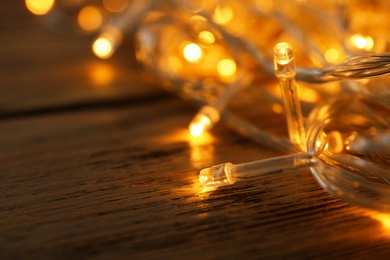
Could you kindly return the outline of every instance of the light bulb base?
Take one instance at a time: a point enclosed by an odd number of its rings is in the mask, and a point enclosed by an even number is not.
[[[221,164],[217,165],[201,170],[199,176],[199,180],[201,184],[204,188],[209,187],[216,187],[230,185],[234,184],[236,181],[234,174],[235,171],[232,163],[223,163],[225,164]]]

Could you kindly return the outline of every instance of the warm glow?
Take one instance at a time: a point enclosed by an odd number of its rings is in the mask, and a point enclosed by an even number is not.
[[[169,69],[174,72],[178,73],[178,72],[182,71],[183,67],[183,63],[182,59],[177,58],[179,57],[173,56],[169,56],[167,60]]]
[[[47,13],[53,8],[55,1],[53,0],[25,0],[25,4],[28,10],[32,13],[36,15],[43,15]]]
[[[215,21],[216,22],[220,24],[226,24],[232,20],[234,16],[234,14],[232,8],[226,5],[218,5],[215,10],[214,16],[213,17]]]
[[[199,38],[203,43],[208,44],[213,44],[215,42],[215,38],[214,34],[209,31],[203,31],[199,33]]]
[[[100,37],[99,38],[95,40],[92,46],[92,50],[95,55],[100,58],[105,59],[106,59],[112,56],[113,52],[114,52],[112,43],[111,42],[108,38]]]
[[[186,45],[183,50],[183,55],[186,60],[190,62],[196,62],[200,60],[203,56],[203,52],[200,46],[194,43],[190,43]]]
[[[334,48],[332,48],[328,49],[325,53],[325,58],[328,62],[332,63],[337,62],[340,57],[339,51],[338,50]]]
[[[202,135],[203,134],[205,129],[205,125],[201,122],[199,122],[197,123],[191,124],[190,127],[190,133],[193,137],[197,137]]]
[[[207,116],[201,113],[199,114],[197,114],[191,122],[189,126],[189,129],[190,133],[193,137],[197,137],[202,135],[210,126],[212,123],[211,119]]]
[[[355,34],[350,37],[350,41],[351,45],[358,49],[369,51],[373,48],[374,42],[372,38],[373,37],[367,36],[365,37],[359,34]]]
[[[283,112],[283,108],[282,105],[281,105],[277,103],[276,103],[272,105],[272,110],[275,112],[273,113],[280,114]]]
[[[91,80],[94,84],[95,85],[100,87],[109,85],[113,80],[115,76],[115,71],[113,67],[110,64],[101,62],[96,62],[91,65],[88,69],[88,73]]]
[[[102,3],[104,7],[105,8],[109,11],[115,13],[123,11],[127,6],[128,4],[128,0],[102,0]]]
[[[370,215],[372,218],[380,222],[381,222],[382,226],[384,230],[384,234],[390,236],[390,214],[383,213],[379,212],[371,212]]]
[[[223,59],[218,63],[217,67],[218,73],[222,76],[228,77],[234,75],[236,72],[236,64],[233,60],[229,59]]]
[[[94,31],[100,28],[103,23],[103,15],[101,11],[97,7],[91,6],[87,6],[80,10],[77,17],[78,23],[81,28],[86,31]]]
[[[254,4],[255,4],[257,8],[263,12],[267,12],[270,11],[270,10],[273,6],[273,0],[254,0]]]
[[[340,132],[338,131],[332,131],[328,133],[327,132],[327,136],[328,146],[327,148],[330,152],[335,153],[341,153],[344,149],[344,143],[343,138]]]
[[[301,84],[299,86],[299,99],[306,102],[310,102],[313,103],[318,101],[319,100],[319,96],[317,92],[316,91]]]
[[[187,140],[189,144],[190,148],[190,161],[193,168],[198,169],[204,168],[215,163],[214,158],[214,144],[213,146],[214,138],[210,133],[206,131],[201,135],[196,138],[189,136],[187,131]],[[198,186],[200,181],[197,181]]]

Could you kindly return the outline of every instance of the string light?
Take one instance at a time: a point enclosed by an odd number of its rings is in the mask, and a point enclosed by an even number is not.
[[[236,72],[237,69],[236,64],[232,59],[223,59],[219,61],[217,66],[217,70],[220,75],[224,77],[228,77],[233,76]]]
[[[98,7],[92,6],[87,6],[83,8],[82,8],[78,14],[78,21],[79,25],[83,30],[88,31],[94,31],[100,28],[103,23],[103,16],[102,12]]]
[[[350,41],[351,45],[358,49],[362,50],[369,51],[373,48],[374,42],[371,36],[365,36],[365,37],[359,34],[355,34],[350,37]]]
[[[209,31],[208,31],[204,30],[206,31],[201,31],[199,34],[199,38],[203,43],[208,44],[213,44],[215,41],[215,37],[213,33]]]
[[[219,121],[221,112],[224,110],[230,100],[239,92],[249,85],[252,80],[252,77],[246,74],[243,74],[235,80],[232,84],[228,85],[223,93],[219,96],[209,105],[203,106],[195,116],[192,120],[189,125],[189,130],[192,136],[197,137],[208,131]]]
[[[183,49],[183,55],[186,60],[190,62],[194,63],[200,60],[203,56],[203,52],[200,46],[194,43],[190,43],[186,45],[185,46]]]
[[[286,115],[288,130],[291,142],[304,150],[306,137],[305,136],[305,132],[302,113],[298,97],[298,91],[295,82],[295,76],[296,74],[294,58],[291,45],[287,43],[279,43],[274,48],[274,63],[275,73],[278,78],[283,99],[285,113]]]
[[[44,15],[48,13],[53,7],[55,3],[55,1],[53,0],[25,0],[25,4],[28,10],[34,14],[37,15]]]
[[[35,15],[55,14],[52,9],[60,10],[64,5],[75,11],[77,15],[67,13],[71,17],[77,17],[77,23],[86,32],[100,31],[90,47],[97,57],[104,59],[111,57],[129,34],[138,27],[136,38],[140,45],[136,53],[137,59],[158,78],[162,86],[169,86],[169,90],[180,96],[203,105],[189,125],[191,135],[199,136],[208,131],[220,120],[236,131],[268,147],[294,153],[287,156],[241,164],[228,163],[204,169],[200,174],[200,181],[203,186],[218,186],[231,184],[241,178],[302,167],[308,167],[322,187],[332,194],[360,206],[389,211],[389,172],[382,167],[388,165],[390,145],[389,123],[381,117],[373,117],[369,109],[356,114],[354,110],[340,120],[351,124],[340,129],[324,129],[325,125],[339,117],[344,111],[342,106],[329,102],[312,110],[304,128],[300,99],[313,105],[332,96],[349,95],[347,103],[354,101],[356,96],[362,97],[382,106],[390,108],[388,94],[390,87],[386,81],[376,86],[384,95],[374,94],[371,78],[390,74],[390,55],[386,53],[366,53],[373,50],[383,50],[388,44],[383,40],[379,41],[377,28],[367,35],[355,24],[346,22],[350,17],[343,12],[344,5],[325,5],[304,1],[296,1],[287,6],[278,1],[254,0],[243,6],[233,1],[201,1],[180,3],[173,0],[142,0],[138,1],[118,0],[102,0],[100,6],[88,6],[78,3],[66,3],[57,6],[55,0],[25,0],[26,7]],[[290,141],[259,128],[230,111],[227,107],[231,101],[238,102],[236,97],[263,77],[270,77],[273,73],[277,76],[282,94],[284,107],[280,106],[281,101],[270,98],[270,112],[286,114]],[[295,51],[295,58],[290,45],[285,43],[275,44],[273,64],[270,58],[273,44],[281,41],[293,42]],[[307,82],[298,97],[295,79]],[[112,78],[111,73],[107,76],[95,80],[103,84]],[[330,85],[311,85],[311,83],[330,83],[339,88],[331,89]],[[261,95],[268,98],[273,95],[264,90]],[[295,68],[295,59],[305,66]],[[364,110],[365,106],[359,103],[356,107]],[[366,80],[364,84],[352,80]],[[367,130],[362,122],[372,127]],[[246,102],[257,101],[251,97]],[[349,126],[359,126],[356,130]]]
[[[99,38],[94,41],[92,46],[92,50],[95,55],[100,58],[105,59],[109,58],[113,55],[114,51],[114,41],[111,35],[109,35],[103,34],[99,36]]]
[[[121,44],[123,40],[125,34],[132,30],[146,14],[153,5],[159,4],[159,1],[154,2],[149,0],[132,1],[129,5],[126,1],[121,1],[117,0],[119,1],[115,4],[116,8],[120,8],[117,6],[123,6],[124,10],[115,17],[108,23],[103,26],[101,32],[97,38],[93,41],[92,46],[92,50],[95,55],[100,58],[105,59],[110,58],[114,54],[116,50]],[[112,2],[111,4],[106,3],[105,5],[114,6]]]
[[[352,127],[358,129],[367,128],[367,132],[362,131],[358,133],[373,135],[378,128],[386,129],[387,125],[379,122],[375,118],[371,111],[367,111],[363,104],[357,101],[347,104],[343,98],[329,104],[320,105],[312,111],[308,119],[307,152],[303,152],[285,156],[239,164],[225,163],[206,168],[200,171],[199,180],[203,187],[216,187],[234,184],[238,180],[266,174],[274,174],[288,170],[306,167],[310,169],[313,175],[322,187],[332,194],[351,203],[372,209],[390,212],[390,191],[387,187],[390,183],[390,173],[385,165],[378,163],[379,156],[372,157],[375,161],[370,160],[370,152],[374,146],[367,144],[361,145],[361,139],[355,138],[351,140],[361,153],[366,155],[361,158],[343,153],[348,145],[344,142],[332,141],[335,132],[332,128],[337,128],[345,130],[346,126],[351,127],[353,122],[358,125]],[[390,137],[386,130],[386,135],[382,137],[374,136],[382,141],[376,141],[387,147],[382,149],[380,154],[390,149]],[[343,143],[343,149],[331,147],[336,143],[336,147]],[[323,131],[331,126],[329,134]],[[364,121],[355,121],[356,118],[364,118]],[[373,129],[372,124],[376,126],[374,131],[369,129]]]

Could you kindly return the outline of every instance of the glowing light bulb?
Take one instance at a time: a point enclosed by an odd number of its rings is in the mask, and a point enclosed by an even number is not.
[[[98,38],[93,42],[92,49],[93,53],[98,57],[104,59],[110,58],[112,55],[114,51],[112,41],[107,37],[102,36]]]
[[[365,36],[365,37],[359,34],[355,34],[350,37],[350,41],[351,45],[358,49],[369,51],[373,48],[374,42],[371,36]]]
[[[192,123],[190,126],[190,133],[193,137],[197,137],[202,135],[205,131],[205,128],[203,123]]]
[[[100,9],[96,7],[92,6],[87,6],[80,10],[78,14],[77,18],[79,26],[84,30],[89,32],[94,31],[100,28],[103,23],[103,15]]]
[[[199,38],[203,43],[208,44],[213,44],[215,42],[215,38],[214,34],[209,31],[203,31],[199,33]]]
[[[216,23],[222,24],[226,24],[230,22],[233,19],[234,15],[233,11],[231,7],[227,5],[218,5],[215,10],[213,17]]]
[[[215,123],[219,121],[220,117],[220,113],[219,112],[216,108],[209,106],[204,106],[196,115],[192,120],[189,125],[189,129],[190,133],[193,137],[197,137],[201,135],[206,131],[213,127]]]
[[[229,59],[223,59],[218,62],[217,69],[218,73],[222,76],[227,77],[231,76],[235,74],[237,69],[236,64],[233,60]]]
[[[194,43],[190,43],[186,45],[183,50],[183,55],[186,60],[193,63],[198,62],[203,56],[203,52],[200,46]]]
[[[55,1],[53,0],[25,0],[25,4],[28,10],[32,13],[36,15],[42,15],[46,14],[53,8]]]
[[[334,48],[329,48],[325,53],[325,58],[328,62],[333,63],[337,62],[339,60],[340,56],[340,55],[338,50]]]

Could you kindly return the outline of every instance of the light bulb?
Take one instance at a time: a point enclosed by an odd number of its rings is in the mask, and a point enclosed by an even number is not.
[[[294,58],[291,45],[287,43],[279,43],[274,48],[274,67],[276,76],[278,77],[284,105],[284,109],[286,114],[287,123],[290,141],[302,150],[305,150],[306,137],[305,136],[305,131],[302,114],[297,92],[298,90],[296,86],[295,79],[296,72]]]
[[[192,120],[189,125],[189,130],[191,135],[195,137],[199,136],[204,132],[209,130],[215,123],[219,121],[220,116],[220,112],[215,108],[210,106],[204,106],[196,115]]]
[[[32,13],[36,15],[44,15],[48,13],[53,7],[55,3],[55,0],[25,0],[25,4],[28,10]]]
[[[110,58],[113,54],[114,52],[112,40],[109,37],[102,35],[93,42],[92,46],[92,50],[94,54],[98,57],[102,59],[106,59]]]

